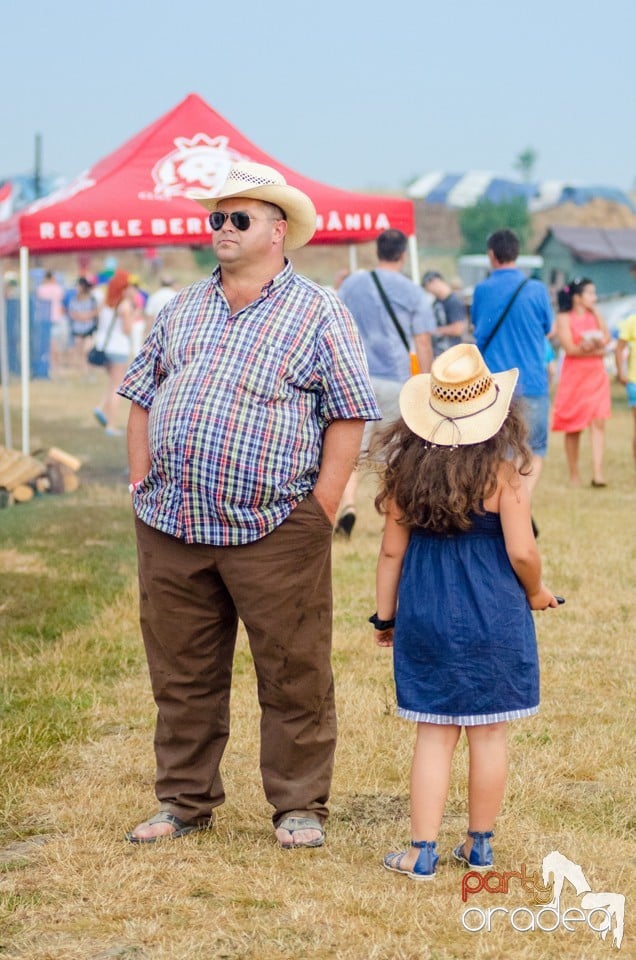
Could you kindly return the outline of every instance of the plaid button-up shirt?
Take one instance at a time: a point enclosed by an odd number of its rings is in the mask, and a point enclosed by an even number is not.
[[[137,515],[144,523],[187,542],[226,546],[248,543],[263,537],[280,524],[315,485],[320,464],[324,430],[334,421],[344,419],[377,420],[380,416],[369,380],[364,352],[354,322],[339,299],[311,281],[294,273],[289,263],[261,292],[261,297],[232,316],[222,289],[219,270],[175,295],[160,312],[148,339],[128,370],[118,393],[149,411],[150,471],[135,493],[134,504]]]

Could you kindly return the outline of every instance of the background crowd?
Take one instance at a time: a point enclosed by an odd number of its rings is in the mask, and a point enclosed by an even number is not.
[[[494,346],[495,366],[515,361],[522,371],[519,393],[524,393],[535,426],[538,404],[545,420],[547,405],[552,402],[551,430],[563,433],[565,461],[570,485],[581,485],[580,452],[582,434],[589,429],[592,487],[607,486],[604,463],[604,422],[611,414],[610,379],[614,377],[625,386],[627,401],[634,414],[632,450],[636,463],[636,314],[608,330],[592,280],[574,277],[560,290],[552,291],[546,306],[543,285],[535,281],[512,309],[506,325],[521,338],[517,352],[506,348],[514,334],[504,331]],[[446,279],[437,269],[424,271],[419,289],[405,274],[407,243],[400,231],[388,230],[377,240],[377,267],[372,271],[340,272],[333,285],[355,318],[363,339],[375,390],[386,421],[396,416],[398,391],[413,369],[427,371],[433,358],[460,342],[480,342],[476,329],[483,315],[492,313],[491,294],[496,307],[499,292],[527,280],[512,260],[505,267],[495,261],[488,282],[478,285],[471,298],[465,296],[456,278]],[[109,438],[123,435],[117,390],[129,361],[138,353],[162,306],[178,291],[173,277],[166,274],[152,293],[143,287],[137,275],[114,269],[98,276],[85,274],[69,285],[62,274],[45,271],[36,286],[36,298],[49,305],[50,331],[49,375],[56,380],[73,372],[90,381],[99,375],[87,360],[93,346],[106,349],[107,390],[93,414]],[[336,530],[339,536],[349,537],[355,523],[355,506],[358,477],[355,470],[345,490]],[[530,334],[526,319],[540,297],[549,328],[541,320],[539,337]],[[535,467],[530,485],[537,482],[547,447],[547,430],[543,441],[534,443]],[[366,449],[377,427],[369,423],[362,448]],[[542,385],[537,392],[537,380],[526,389],[523,384],[528,375],[538,377]],[[528,345],[533,343],[534,361],[529,364]]]

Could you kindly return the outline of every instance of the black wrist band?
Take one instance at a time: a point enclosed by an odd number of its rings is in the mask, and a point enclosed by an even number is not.
[[[372,623],[375,629],[379,631],[389,630],[395,626],[395,618],[387,620],[381,620],[378,616],[376,611],[372,616],[368,618],[368,622]]]

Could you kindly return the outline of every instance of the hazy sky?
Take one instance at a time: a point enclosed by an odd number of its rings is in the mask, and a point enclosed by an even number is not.
[[[321,0],[317,2],[278,0],[181,0],[111,0],[105,3],[74,0],[6,0],[0,20],[0,131],[0,177],[33,171],[35,132],[42,134],[44,174],[74,177],[194,91],[267,153],[301,173],[335,186],[393,191],[428,171],[462,172],[473,169],[512,175],[517,154],[531,146],[537,153],[536,179],[564,179],[631,189],[636,177],[635,66],[636,7],[634,1],[544,0],[485,4],[477,0],[385,0]]]

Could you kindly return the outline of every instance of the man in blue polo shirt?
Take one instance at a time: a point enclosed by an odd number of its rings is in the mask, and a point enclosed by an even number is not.
[[[533,455],[532,473],[526,478],[530,496],[538,482],[548,442],[549,396],[548,374],[545,362],[545,337],[550,333],[553,323],[553,314],[547,290],[543,283],[534,279],[527,279],[516,263],[520,247],[518,238],[512,230],[502,229],[490,235],[487,242],[487,250],[492,270],[491,274],[475,287],[471,316],[477,345],[491,371],[496,372],[516,367],[520,370],[516,393],[524,398],[529,429],[529,442]]]

